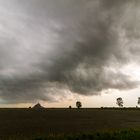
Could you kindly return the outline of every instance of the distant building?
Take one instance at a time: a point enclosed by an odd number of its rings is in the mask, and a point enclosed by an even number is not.
[[[40,103],[38,103],[31,108],[36,109],[40,109],[44,108],[43,105],[42,107]]]

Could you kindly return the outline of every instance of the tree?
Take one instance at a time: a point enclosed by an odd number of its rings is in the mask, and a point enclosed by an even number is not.
[[[78,109],[82,107],[82,103],[79,101],[77,101],[76,104],[76,106]]]
[[[73,106],[69,106],[69,109],[73,108],[71,107]]]
[[[139,106],[140,104],[140,97],[138,97],[138,102],[137,102]]]
[[[122,98],[120,96],[118,99],[117,97],[117,102],[116,103],[119,107],[123,107],[123,103],[124,103]]]

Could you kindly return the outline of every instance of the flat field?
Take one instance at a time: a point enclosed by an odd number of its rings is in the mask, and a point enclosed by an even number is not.
[[[88,109],[83,109],[35,109],[0,109],[0,137],[17,136],[25,136],[29,137],[41,135],[42,136],[53,134],[55,135],[58,134],[66,134],[87,133],[92,133],[98,131],[103,131],[108,130],[110,131],[122,129],[140,129],[140,110],[138,109]]]

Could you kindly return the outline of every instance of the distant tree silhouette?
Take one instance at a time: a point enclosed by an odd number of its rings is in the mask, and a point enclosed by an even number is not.
[[[76,106],[78,109],[82,107],[82,103],[79,101],[77,101],[76,104]]]
[[[123,107],[123,103],[124,103],[122,98],[120,97],[115,100],[117,100],[116,104],[120,107]]]
[[[138,102],[137,102],[139,106],[140,104],[140,97],[138,97]]]
[[[71,107],[73,106],[69,106],[69,109],[73,108]]]

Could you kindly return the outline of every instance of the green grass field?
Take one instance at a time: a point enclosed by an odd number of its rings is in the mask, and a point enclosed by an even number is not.
[[[69,139],[81,140],[85,138],[86,140],[91,139],[104,139],[104,137],[109,137],[108,139],[114,139],[118,140],[118,138],[123,137],[135,137],[131,135],[134,135],[140,139],[140,109],[43,109],[39,110],[29,109],[0,109],[0,140],[16,140],[20,139],[20,140],[24,139],[28,140],[33,139],[39,140],[48,139],[66,139],[71,140]]]

